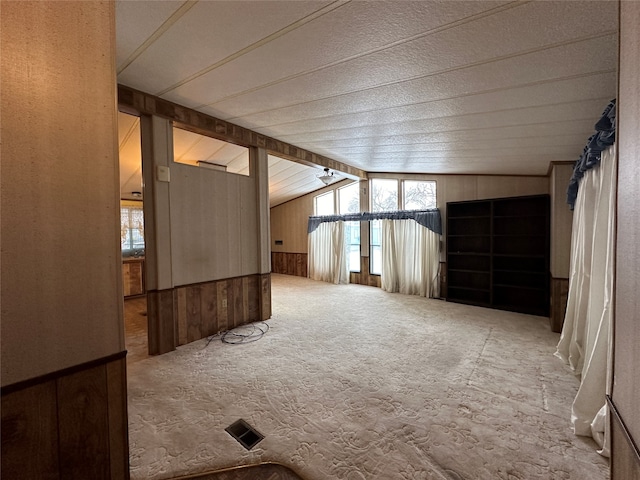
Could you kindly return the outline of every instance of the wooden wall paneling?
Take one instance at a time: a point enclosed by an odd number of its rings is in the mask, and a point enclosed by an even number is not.
[[[147,292],[148,332],[148,336],[149,354],[153,355],[165,353],[174,350],[178,343],[178,328],[177,323],[178,309],[176,308],[177,300],[174,296],[174,289],[169,290],[151,291]]]
[[[232,278],[230,282],[228,294],[230,295],[229,302],[228,302],[231,307],[229,314],[230,316],[230,321],[233,327],[237,327],[243,323],[243,311],[242,278]]]
[[[219,331],[224,331],[232,328],[232,324],[228,321],[228,303],[228,286],[226,280],[223,280],[216,282],[218,304],[217,302],[217,311],[218,327]]]
[[[126,357],[106,363],[108,413],[109,429],[109,444],[111,475],[110,480],[129,480],[129,461],[127,393],[126,364]]]
[[[56,406],[56,388],[55,379],[41,384],[2,396],[1,409],[1,469],[0,476],[5,479],[44,480],[60,480],[58,460],[58,426]]]
[[[242,310],[243,314],[242,315],[242,319],[243,323],[246,323],[254,321],[250,314],[250,306],[249,308],[250,302],[249,294],[250,284],[250,277],[242,277]]]
[[[90,479],[94,480],[109,479],[111,466],[109,451],[109,423],[107,378],[105,365],[101,365],[59,378],[57,382],[57,390],[60,476],[64,479]]]
[[[260,315],[260,300],[259,277],[255,276],[252,276],[248,278],[247,294],[248,298],[248,317],[251,322],[261,320]]]
[[[201,310],[201,284],[187,286],[184,290],[186,291],[186,310],[187,332],[187,342],[189,343],[200,339],[204,336],[201,330],[202,321]]]
[[[259,320],[266,320],[270,318],[272,314],[271,291],[271,274],[262,274],[260,277],[260,316]]]
[[[565,278],[551,278],[551,301],[550,324],[551,329],[553,332],[560,333],[563,326],[567,303],[569,286],[569,279]]]
[[[180,287],[175,289],[176,310],[176,316],[175,320],[177,323],[178,339],[178,345],[183,345],[188,343],[188,331],[187,308],[187,287]]]
[[[216,282],[208,282],[200,286],[200,296],[201,332],[203,337],[212,335],[218,332],[217,323],[217,304],[218,300]]]

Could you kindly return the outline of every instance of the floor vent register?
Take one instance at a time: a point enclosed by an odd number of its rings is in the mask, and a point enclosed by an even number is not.
[[[228,427],[225,430],[243,446],[248,450],[252,449],[255,446],[265,437],[241,418]]]

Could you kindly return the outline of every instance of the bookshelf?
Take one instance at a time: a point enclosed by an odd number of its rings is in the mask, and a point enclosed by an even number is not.
[[[448,283],[447,300],[456,302],[545,316],[549,316],[549,195],[531,196],[447,203],[447,271]]]

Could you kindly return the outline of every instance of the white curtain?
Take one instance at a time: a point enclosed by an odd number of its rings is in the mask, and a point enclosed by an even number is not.
[[[411,220],[395,220],[383,219],[382,224],[382,237],[381,241],[382,261],[381,285],[383,290],[390,292],[398,292],[406,294],[434,297],[439,295],[438,271],[439,267],[439,253],[440,235]]]
[[[612,343],[613,273],[616,193],[616,155],[615,144],[603,151],[600,165],[587,171],[580,182],[574,212],[572,236],[570,281],[565,321],[556,354],[566,362],[581,379],[580,387],[572,405],[572,424],[577,435],[592,436],[600,448],[599,453],[608,457],[610,448],[608,412],[605,395],[610,393],[612,361]]]
[[[349,283],[349,274],[347,260],[347,248],[345,236],[345,221],[338,221],[336,222],[326,222],[322,223],[312,232],[308,235],[308,250],[309,278],[322,281],[338,284],[345,284]]]

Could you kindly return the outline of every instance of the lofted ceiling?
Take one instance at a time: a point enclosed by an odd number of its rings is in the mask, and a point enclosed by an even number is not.
[[[617,42],[617,3],[613,1],[266,1],[235,1],[116,1],[117,65],[118,82],[370,172],[469,174],[545,175],[551,161],[576,161],[608,101],[616,96]],[[315,177],[321,170],[270,156],[270,185],[272,206],[323,186]],[[135,118],[120,125],[121,158],[132,148],[125,139],[134,138]],[[197,155],[218,162],[214,150],[227,148],[211,138],[211,151],[200,150]],[[138,182],[132,168],[122,171],[123,193],[134,190],[126,181]],[[227,149],[224,164],[230,163],[234,153]]]

